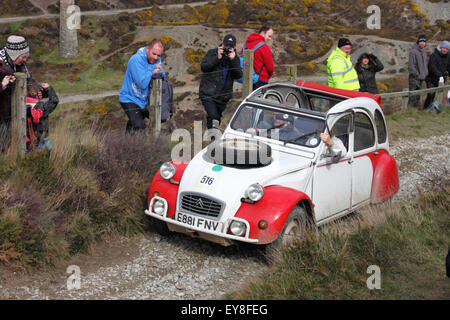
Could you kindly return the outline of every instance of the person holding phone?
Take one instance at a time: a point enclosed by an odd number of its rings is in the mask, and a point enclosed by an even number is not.
[[[165,77],[164,71],[161,65],[161,57],[164,51],[162,42],[157,39],[153,39],[148,46],[140,48],[129,60],[122,87],[119,94],[119,101],[127,116],[128,120],[126,127],[126,132],[144,130],[146,127],[144,119],[149,117],[149,111],[147,105],[150,91],[149,87],[151,79],[162,73]]]

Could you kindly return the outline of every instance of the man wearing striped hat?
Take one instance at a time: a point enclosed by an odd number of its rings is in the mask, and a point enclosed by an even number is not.
[[[28,69],[26,63],[29,56],[29,47],[25,38],[20,36],[12,35],[7,38],[6,46],[0,50],[0,76],[2,79],[6,76],[10,76],[17,72],[25,73],[27,77],[27,83],[33,83],[38,84],[38,82],[33,78],[31,73]],[[10,77],[10,82],[7,86],[2,85],[0,92],[0,126],[5,124],[8,128],[11,120],[11,102],[13,89],[14,77]],[[42,96],[41,91],[39,93],[40,99]]]

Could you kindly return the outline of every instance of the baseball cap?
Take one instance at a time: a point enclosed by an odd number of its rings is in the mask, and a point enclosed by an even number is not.
[[[223,40],[223,44],[225,45],[229,45],[236,46],[236,37],[234,35],[230,34],[229,34],[225,36]]]

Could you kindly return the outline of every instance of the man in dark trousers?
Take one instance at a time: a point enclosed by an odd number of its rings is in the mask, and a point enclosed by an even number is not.
[[[162,73],[165,77],[164,71],[161,65],[161,57],[164,51],[162,41],[155,39],[150,42],[148,46],[141,47],[129,60],[123,83],[119,95],[119,101],[128,118],[126,128],[126,132],[144,130],[146,127],[144,119],[149,117],[149,111],[147,107],[148,99],[150,92],[149,87],[151,79],[155,76]]]
[[[426,62],[427,56],[425,49],[427,40],[425,35],[420,35],[410,51],[409,56],[408,66],[409,70],[409,91],[420,90],[425,79],[428,73],[428,70]],[[420,98],[420,95],[415,95],[410,97],[409,102],[413,107],[417,109]]]
[[[450,56],[448,52],[450,48],[450,43],[447,41],[443,41],[435,50],[431,55],[429,60],[428,67],[429,74],[426,78],[427,89],[428,88],[438,87],[440,78],[448,78],[450,71]],[[435,96],[435,92],[428,93],[428,94],[424,104],[424,109],[428,108],[434,100]]]
[[[210,129],[219,125],[223,113],[229,100],[232,98],[234,80],[242,77],[242,72],[240,66],[239,58],[236,52],[236,39],[232,34],[228,34],[224,38],[219,47],[208,51],[201,63],[202,76],[199,91],[199,96],[207,114],[207,128]]]

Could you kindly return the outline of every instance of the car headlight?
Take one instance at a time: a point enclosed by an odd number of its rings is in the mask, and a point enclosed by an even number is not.
[[[246,227],[245,223],[238,221],[233,221],[230,226],[230,230],[232,234],[238,236],[242,236],[244,235],[246,231]]]
[[[258,183],[256,183],[249,186],[246,192],[246,196],[251,200],[256,202],[260,200],[263,197],[264,193],[264,188]]]
[[[167,162],[163,164],[160,169],[160,173],[163,178],[167,180],[172,179],[176,172],[176,168],[171,162]]]
[[[161,200],[156,199],[153,203],[152,210],[155,213],[159,215],[163,215],[165,211],[165,203]]]

